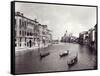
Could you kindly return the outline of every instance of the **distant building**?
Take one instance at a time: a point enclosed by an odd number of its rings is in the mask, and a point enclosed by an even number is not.
[[[78,42],[76,37],[72,35],[74,34],[70,33],[68,34],[67,30],[64,35],[64,36],[61,37],[61,42],[66,42],[64,43],[68,42],[70,43],[77,42]]]
[[[65,42],[68,42],[69,38],[69,36],[67,30],[66,31],[63,37],[62,36],[63,40],[61,41]]]
[[[85,34],[81,33],[79,35],[79,44],[83,44],[84,35]]]
[[[96,26],[98,25],[95,25],[94,28],[92,28],[87,31],[81,32],[79,35],[79,43],[82,44],[87,45],[91,48],[96,50],[97,37],[97,31]]]

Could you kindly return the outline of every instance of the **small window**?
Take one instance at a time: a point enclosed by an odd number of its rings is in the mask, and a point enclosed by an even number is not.
[[[19,26],[21,29],[21,23],[22,25],[21,20],[21,19],[19,19]]]
[[[21,47],[21,42],[20,45]]]
[[[21,31],[19,33],[21,36]]]
[[[29,32],[27,32],[27,36],[29,36]]]
[[[32,33],[30,31],[30,36],[32,36]]]

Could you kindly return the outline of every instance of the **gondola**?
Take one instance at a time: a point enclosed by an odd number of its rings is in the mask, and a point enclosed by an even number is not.
[[[62,57],[67,56],[69,54],[69,50],[68,50],[66,51],[65,51],[59,54],[61,55],[58,56]]]

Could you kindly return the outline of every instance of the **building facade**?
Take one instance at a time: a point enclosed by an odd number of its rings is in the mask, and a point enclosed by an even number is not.
[[[96,30],[97,25],[95,25],[95,26],[87,31],[85,31],[79,34],[79,43],[85,45],[86,45],[95,50],[96,50],[97,37],[97,28]]]
[[[23,15],[23,13],[17,12],[15,12],[15,47],[18,48],[27,48],[28,47],[29,48],[34,47],[32,48],[36,47],[40,47],[44,45],[47,45],[48,42],[46,41],[50,40],[51,42],[52,39],[52,35],[50,31],[48,31],[48,29],[47,25],[43,25],[39,23],[36,19],[33,20],[28,18]]]

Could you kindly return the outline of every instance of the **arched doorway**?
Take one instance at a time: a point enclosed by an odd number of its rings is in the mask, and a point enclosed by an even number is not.
[[[32,41],[30,39],[29,41],[29,47],[33,46],[32,45]]]

